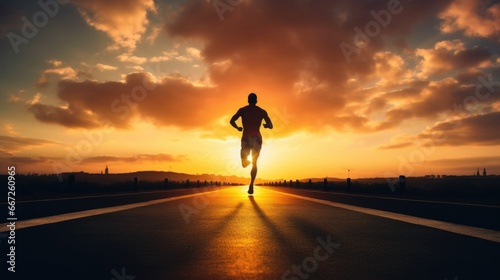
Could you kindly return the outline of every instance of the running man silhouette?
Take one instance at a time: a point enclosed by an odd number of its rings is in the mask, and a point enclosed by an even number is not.
[[[260,126],[263,119],[265,122],[263,126],[265,128],[272,129],[273,125],[266,111],[256,105],[257,101],[257,95],[251,92],[248,96],[248,101],[249,105],[239,109],[231,119],[230,124],[239,131],[244,131],[241,140],[241,159],[243,168],[247,167],[250,163],[247,156],[251,153],[252,159],[251,180],[248,191],[248,194],[253,194],[254,190],[253,188],[257,172],[257,160],[259,156],[262,144],[262,136],[260,132]],[[236,122],[241,116],[243,127],[239,127]]]

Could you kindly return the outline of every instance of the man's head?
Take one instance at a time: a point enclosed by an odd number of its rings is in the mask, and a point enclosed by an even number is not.
[[[254,93],[250,93],[248,96],[248,103],[251,104],[255,105],[257,102],[257,95]]]

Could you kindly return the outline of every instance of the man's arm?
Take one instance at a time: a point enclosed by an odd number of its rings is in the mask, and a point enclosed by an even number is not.
[[[268,112],[265,112],[264,119],[265,122],[263,126],[265,128],[272,129],[273,127],[273,126],[272,122],[267,113]]]
[[[231,126],[232,126],[238,130],[238,131],[242,131],[243,129],[244,128],[240,127],[236,124],[236,120],[241,116],[240,111],[239,109],[234,116],[233,114],[233,116],[230,121]]]

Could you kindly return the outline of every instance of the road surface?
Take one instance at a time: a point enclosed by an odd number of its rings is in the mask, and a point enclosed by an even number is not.
[[[351,195],[344,195],[276,188],[257,187],[254,196],[247,195],[245,187],[230,187],[200,191],[188,190],[25,202],[17,204],[18,218],[15,231],[15,273],[8,271],[8,235],[12,234],[4,223],[0,229],[3,270],[9,279],[128,279],[349,279],[500,279],[500,256],[499,207],[382,199]],[[8,207],[4,202],[0,207]]]

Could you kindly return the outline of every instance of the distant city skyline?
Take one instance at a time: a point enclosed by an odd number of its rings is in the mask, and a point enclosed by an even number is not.
[[[51,176],[54,175],[58,176],[61,182],[64,181],[63,178],[65,174],[77,174],[100,175],[122,175],[129,174],[150,173],[154,174],[155,173],[161,174],[161,173],[184,174],[191,176],[204,176],[227,177],[237,177],[243,180],[247,180],[250,176],[244,176],[226,175],[210,173],[189,173],[177,172],[174,170],[138,170],[126,172],[110,172],[107,164],[104,169],[98,172],[89,172],[84,170],[67,172],[63,172],[58,174],[54,173],[44,173],[40,174],[35,172],[19,173],[19,175]],[[331,176],[319,177],[307,177],[273,178],[265,178],[257,177],[258,181],[294,180],[305,180],[314,179],[318,181],[321,181],[325,179],[344,180],[347,178],[354,179],[360,179],[385,178],[383,177],[361,177],[351,178],[349,172],[346,177],[335,177]],[[463,174],[441,174],[439,173],[427,174],[419,176],[407,176],[410,177],[440,178],[451,177],[458,177],[463,176],[468,177],[472,176],[473,177],[500,176],[500,175],[487,173],[484,167],[483,170],[480,174],[479,169],[471,175]],[[393,179],[396,177],[384,177],[387,179]]]

